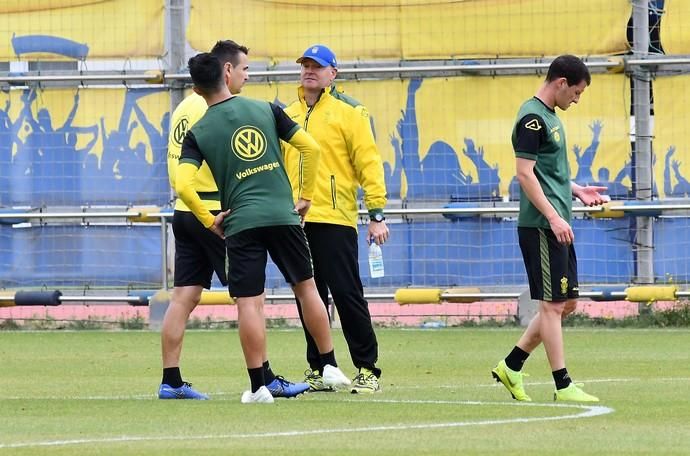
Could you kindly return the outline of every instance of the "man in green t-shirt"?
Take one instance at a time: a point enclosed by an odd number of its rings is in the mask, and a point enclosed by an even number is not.
[[[549,67],[545,81],[534,97],[526,101],[519,110],[512,135],[512,142],[516,157],[516,170],[521,189],[518,223],[518,237],[528,277],[531,298],[539,301],[539,310],[509,355],[492,370],[493,377],[504,385],[516,400],[529,402],[531,398],[524,392],[522,367],[529,355],[540,343],[544,345],[556,387],[553,399],[560,401],[597,402],[598,398],[586,393],[572,382],[565,366],[561,319],[576,309],[578,294],[577,261],[573,245],[574,235],[571,225],[573,194],[588,206],[601,204],[607,199],[599,192],[604,192],[606,187],[589,186],[583,187],[570,181],[570,169],[568,164],[565,131],[555,112],[555,106],[565,111],[573,103],[577,103],[591,80],[587,66],[578,58],[571,55],[563,55],[556,58]]]
[[[327,313],[314,282],[310,253],[300,221],[309,209],[313,194],[320,150],[318,144],[276,105],[233,95],[228,91],[227,80],[230,73],[217,57],[208,53],[203,53],[189,59],[189,68],[194,84],[194,91],[202,96],[210,108],[185,136],[177,172],[176,189],[179,196],[204,226],[224,238],[227,251],[229,292],[238,305],[239,333],[252,388],[242,394],[241,403],[273,402],[273,397],[265,385],[263,363],[266,352],[265,322],[263,313],[265,274],[268,253],[291,286],[301,304],[307,327],[317,343],[325,381],[335,388],[347,386],[351,381],[337,368]],[[194,188],[195,174],[204,161],[208,164],[220,193],[221,212],[215,217],[203,203]],[[294,203],[291,186],[284,168],[280,145],[281,139],[296,147],[302,155],[303,189],[298,201]]]
[[[192,388],[191,383],[183,381],[180,369],[180,361],[186,324],[191,313],[200,302],[203,289],[210,288],[214,271],[222,285],[227,285],[225,266],[226,250],[224,240],[203,226],[181,200],[177,198],[172,224],[175,241],[174,289],[161,327],[161,347],[163,374],[157,397],[161,399],[209,399],[207,395]],[[198,94],[192,93],[181,102],[172,113],[167,158],[169,181],[174,189],[183,140],[187,131],[204,115],[208,107],[205,100]],[[227,79],[231,94],[239,94],[249,77],[249,49],[231,40],[221,40],[216,43],[210,52],[225,64],[230,75]],[[204,164],[195,175],[194,187],[207,208],[215,215],[220,212],[221,205],[218,189],[210,169]],[[274,397],[294,397],[310,389],[307,383],[293,383],[274,373],[267,358],[263,364],[266,386]]]

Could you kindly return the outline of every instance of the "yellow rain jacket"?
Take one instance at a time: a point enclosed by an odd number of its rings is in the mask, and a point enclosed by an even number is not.
[[[360,186],[364,189],[364,202],[371,216],[377,213],[382,213],[387,200],[382,160],[374,139],[367,109],[354,99],[345,95],[333,86],[324,91],[313,107],[309,108],[304,99],[302,87],[298,90],[299,99],[285,108],[286,113],[315,139],[321,148],[321,156],[311,208],[307,214],[305,221],[343,225],[357,228],[357,191]],[[295,200],[301,195],[302,177],[299,150],[283,142],[283,154],[286,168],[293,190],[293,196]]]

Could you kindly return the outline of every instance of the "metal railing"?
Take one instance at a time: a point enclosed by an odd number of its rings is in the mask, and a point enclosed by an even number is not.
[[[109,219],[121,219],[129,224],[160,224],[161,242],[161,265],[162,289],[168,289],[168,225],[173,214],[173,210],[140,210],[133,207],[121,211],[113,210],[105,211],[89,210],[66,212],[50,212],[18,211],[14,210],[4,212],[0,210],[0,222],[19,224],[36,221],[43,225],[48,221],[61,220],[77,220],[81,224],[88,224],[90,220]],[[386,208],[386,215],[390,218],[398,216],[404,220],[416,216],[444,216],[454,214],[476,216],[505,215],[513,215],[519,213],[519,207],[513,204],[506,206],[497,206],[412,208]],[[665,204],[620,204],[613,202],[605,208],[601,206],[591,207],[577,206],[573,208],[573,212],[595,214],[606,210],[611,211],[620,211],[634,215],[638,213],[647,213],[651,211],[662,213],[676,211],[690,211],[690,202],[681,202]],[[293,295],[270,295],[267,299],[274,300],[292,299]],[[367,295],[372,299],[385,299],[392,298],[392,294],[375,294]],[[367,210],[358,210],[359,215],[364,221],[367,217]],[[498,297],[514,298],[518,295],[510,294],[492,295]],[[76,302],[86,300],[73,298]],[[470,297],[468,295],[452,297]]]
[[[500,71],[508,74],[533,70],[542,72],[548,68],[550,61],[536,62],[512,62],[504,63],[499,59],[492,60],[488,63],[477,63],[476,58],[459,63],[439,64],[406,64],[379,66],[372,64],[361,64],[355,67],[344,67],[337,69],[340,76],[403,75],[415,74],[432,75],[440,73],[446,74],[487,73],[493,75]],[[168,85],[181,82],[188,83],[192,81],[188,73],[167,72],[163,69],[131,72],[125,71],[102,72],[104,71],[93,72],[83,71],[77,74],[71,72],[62,74],[56,71],[51,74],[30,73],[20,74],[7,73],[0,75],[0,83],[15,85],[66,82],[85,84],[92,83],[128,84],[133,83],[155,86]],[[584,63],[591,69],[632,71],[638,68],[655,68],[690,64],[690,57],[657,56],[650,58],[640,58],[623,56],[602,60],[591,60]],[[266,78],[270,80],[285,77],[298,76],[300,72],[299,67],[294,68],[257,70],[251,73],[253,79]]]

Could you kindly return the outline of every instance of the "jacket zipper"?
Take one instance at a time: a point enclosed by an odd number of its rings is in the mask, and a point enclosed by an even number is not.
[[[331,184],[331,192],[333,209],[337,209],[337,201],[336,184],[336,180],[335,175],[331,175],[331,180],[330,178]]]
[[[313,106],[309,107],[308,111],[307,111],[305,119],[304,126],[305,131],[308,131],[308,123],[310,115],[313,110],[315,106],[315,103]]]

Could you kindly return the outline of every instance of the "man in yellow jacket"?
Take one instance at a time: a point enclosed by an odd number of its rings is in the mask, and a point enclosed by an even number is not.
[[[378,392],[381,370],[375,366],[378,359],[378,345],[367,303],[364,298],[358,263],[357,210],[357,191],[360,186],[364,189],[364,200],[370,216],[367,239],[380,245],[388,240],[389,232],[383,213],[386,202],[386,193],[382,160],[374,139],[367,109],[355,100],[336,90],[333,82],[337,74],[337,61],[334,53],[324,45],[315,45],[308,48],[297,61],[301,66],[299,98],[285,109],[288,115],[316,139],[322,151],[312,205],[304,221],[304,228],[312,254],[316,284],[323,301],[327,304],[329,289],[337,309],[353,363],[359,371],[352,384],[352,393]],[[305,331],[307,343],[307,360],[310,366],[306,379],[311,391],[330,390],[324,386],[318,367],[318,351],[312,337]],[[302,190],[298,151],[288,145],[284,145],[284,160],[293,189],[293,196],[297,201]]]

